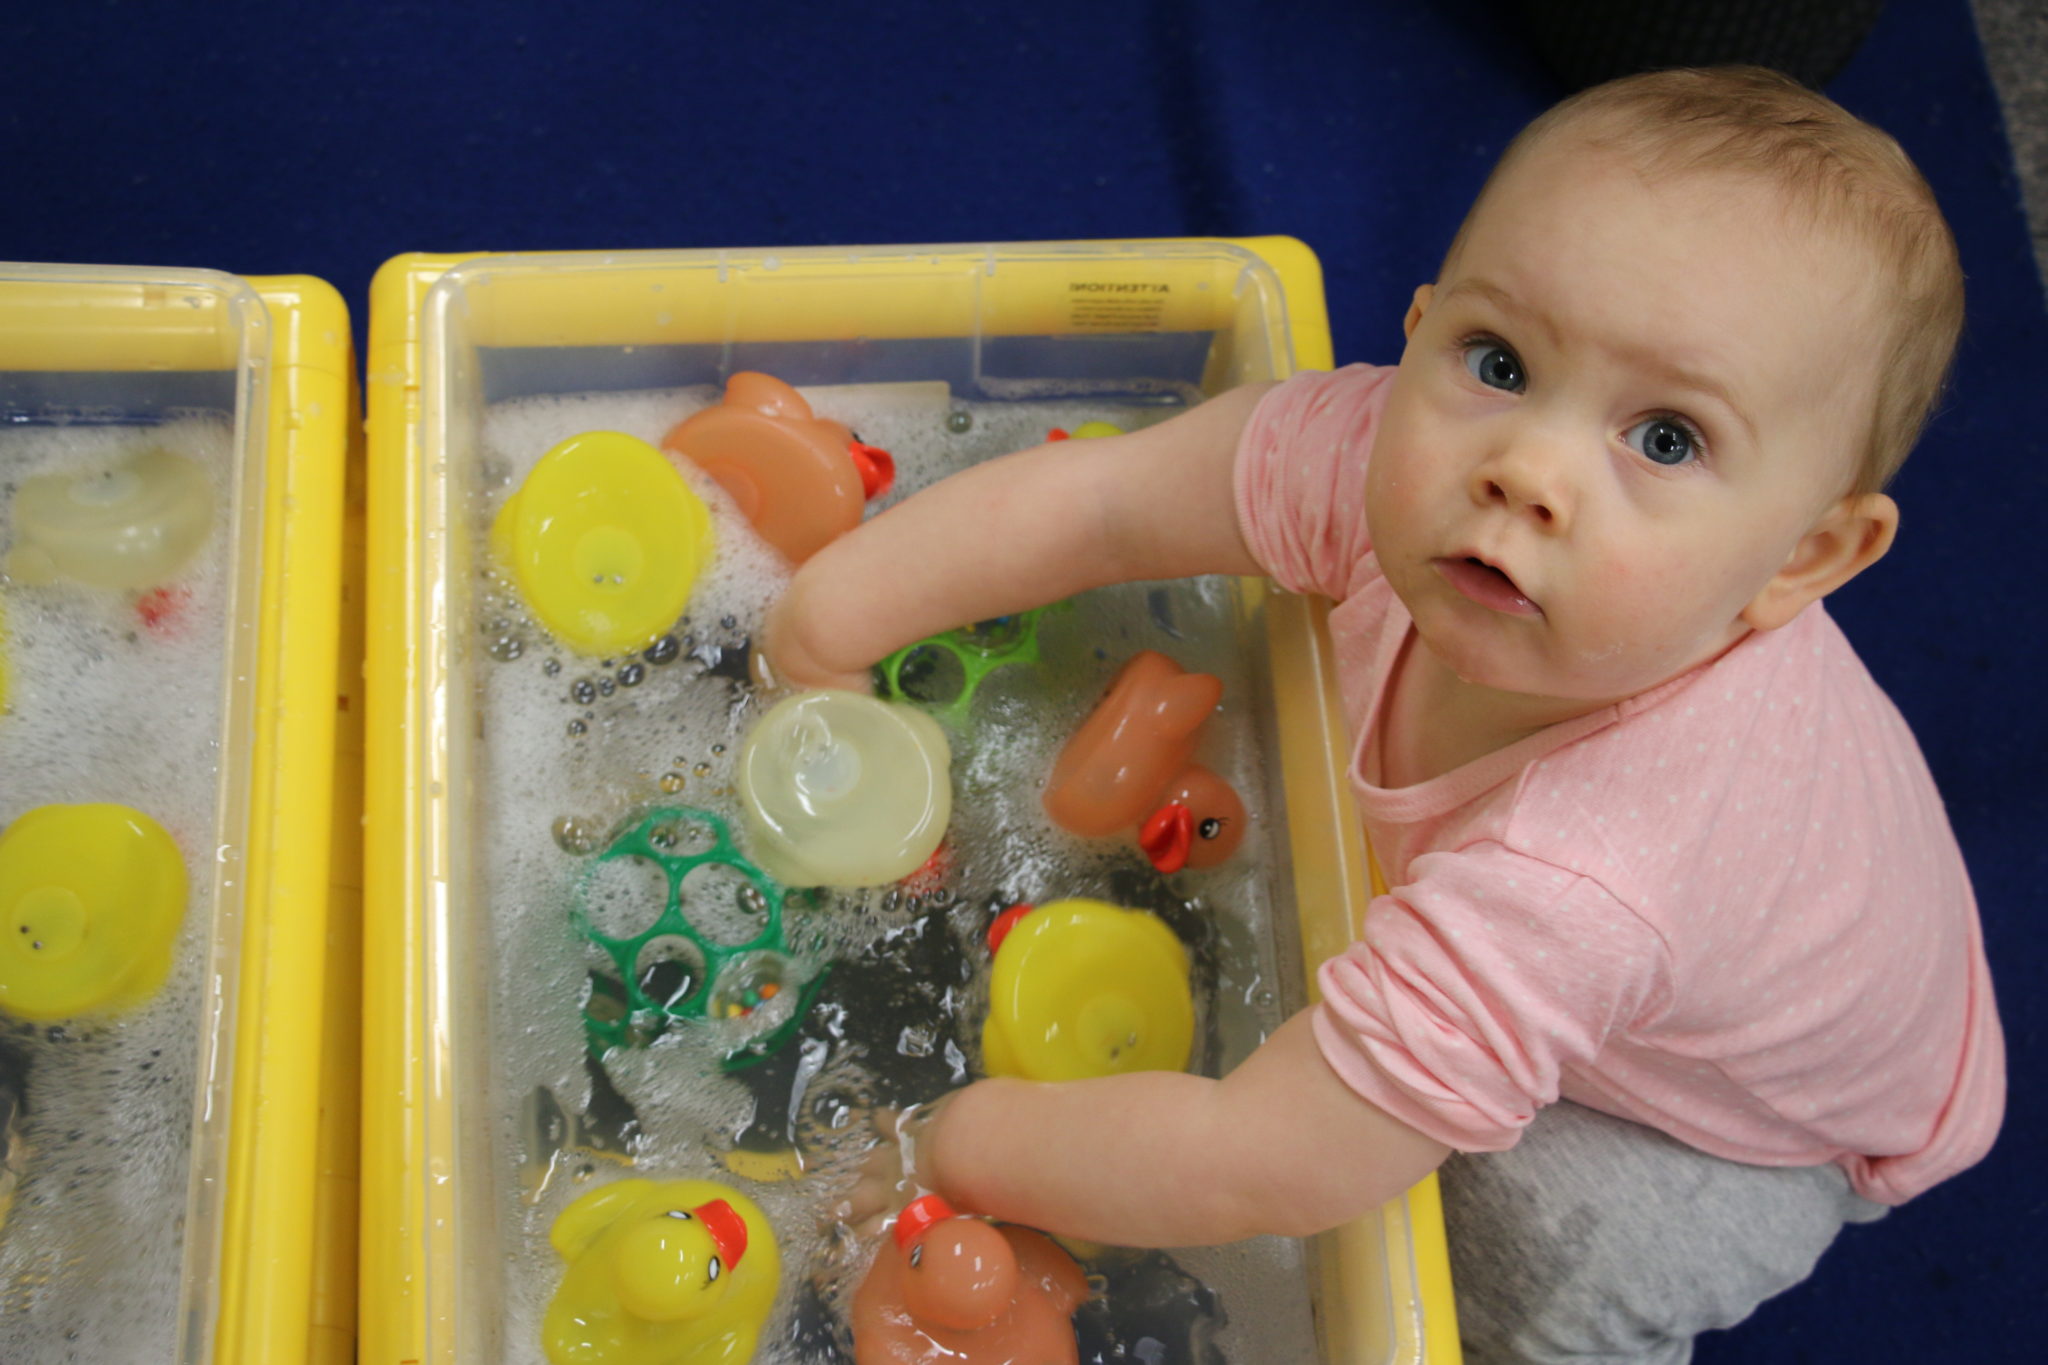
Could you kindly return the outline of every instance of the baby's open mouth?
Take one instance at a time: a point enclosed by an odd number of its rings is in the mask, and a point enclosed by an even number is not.
[[[1541,614],[1541,609],[1526,595],[1506,572],[1474,556],[1435,561],[1439,572],[1462,594],[1483,606],[1511,615],[1535,616]]]

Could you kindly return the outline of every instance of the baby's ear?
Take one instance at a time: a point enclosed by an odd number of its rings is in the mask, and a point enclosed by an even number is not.
[[[1417,287],[1413,294],[1410,307],[1405,316],[1403,325],[1404,337],[1412,337],[1413,332],[1426,312],[1433,298],[1434,284],[1427,283]]]
[[[1826,510],[1796,546],[1784,565],[1742,611],[1741,619],[1756,630],[1772,630],[1789,622],[1807,605],[1833,592],[1888,552],[1897,531],[1898,507],[1889,496],[1878,493],[1846,496]]]

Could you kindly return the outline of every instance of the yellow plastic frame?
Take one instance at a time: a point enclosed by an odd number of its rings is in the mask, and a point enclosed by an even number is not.
[[[337,828],[354,829],[353,808],[337,823],[335,725],[342,563],[342,489],[357,396],[346,307],[333,287],[307,275],[236,279],[211,272],[30,266],[7,272],[35,287],[0,292],[0,370],[110,372],[243,370],[244,390],[261,405],[242,419],[263,424],[258,595],[249,716],[245,860],[225,1157],[210,1359],[220,1365],[305,1359],[317,1337],[316,1286],[332,1248],[353,1236],[354,1201],[315,1201],[323,1168],[352,1164],[354,1131],[322,1133],[323,1106],[353,1116],[354,909],[329,883]],[[243,352],[216,310],[250,305],[260,303],[267,341]],[[338,1058],[327,1045],[338,1035],[348,1041]]]
[[[420,535],[430,520],[422,475],[433,402],[450,388],[446,358],[427,355],[424,340],[435,285],[453,270],[492,283],[463,321],[470,334],[489,346],[653,345],[698,342],[1069,333],[1090,330],[1228,330],[1231,299],[1188,274],[1185,289],[1174,273],[1177,248],[1231,248],[1248,254],[1278,277],[1285,305],[1284,335],[1255,339],[1275,374],[1332,364],[1318,262],[1298,240],[1272,237],[1226,241],[1044,244],[1041,259],[1002,258],[1007,281],[1038,271],[1043,281],[964,308],[957,295],[919,285],[922,262],[953,264],[978,252],[1030,253],[1030,245],[717,252],[718,258],[817,279],[785,308],[751,297],[742,332],[737,317],[649,306],[649,281],[685,253],[398,256],[373,283],[367,364],[370,480],[367,675],[373,743],[366,756],[362,1206],[359,1296],[360,1360],[378,1365],[455,1360],[453,1267],[431,1263],[429,1231],[453,1218],[452,1151],[429,1148],[428,1134],[450,1132],[453,1103],[448,1059],[431,1049],[429,1013],[448,988],[429,968],[446,848],[433,834],[445,820],[448,784],[422,697],[440,681],[437,662],[419,655],[420,630],[446,606],[429,600]],[[1309,972],[1354,939],[1370,897],[1369,861],[1339,755],[1348,752],[1321,605],[1248,582],[1246,602],[1264,611],[1269,633],[1304,961]],[[1319,1327],[1326,1361],[1455,1364],[1461,1360],[1435,1176],[1376,1212],[1319,1239]],[[1119,279],[1159,281],[1171,286],[1120,299]],[[1204,382],[1216,388],[1242,377],[1220,359]],[[1089,290],[1077,291],[1070,250],[1086,257]]]

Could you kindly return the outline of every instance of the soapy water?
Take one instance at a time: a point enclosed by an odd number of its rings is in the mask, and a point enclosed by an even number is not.
[[[204,1015],[217,872],[232,886],[238,854],[219,833],[221,708],[228,673],[229,543],[225,517],[218,517],[194,556],[167,582],[145,589],[98,588],[63,579],[35,584],[1,580],[9,709],[0,714],[0,829],[44,804],[114,802],[140,809],[162,824],[183,855],[189,891],[167,981],[141,1004],[109,1016],[33,1024],[0,1016],[0,1050],[25,1072],[18,1132],[19,1186],[0,1232],[0,1361],[170,1360],[178,1342],[187,1209],[200,1081],[208,1046]],[[90,480],[118,470],[139,446],[167,451],[205,469],[218,508],[231,506],[232,429],[225,419],[195,417],[152,427],[24,426],[0,429],[0,560],[15,543],[14,496],[25,481],[47,474]]]
[[[582,1019],[586,1006],[615,1007],[617,966],[571,926],[569,908],[596,854],[655,805],[707,809],[739,828],[734,762],[749,727],[779,696],[750,681],[751,638],[789,576],[716,485],[687,467],[681,473],[711,508],[717,549],[676,629],[640,652],[581,659],[552,640],[480,554],[455,667],[475,684],[471,710],[450,719],[471,743],[463,841],[478,893],[461,953],[470,961],[477,1052],[462,1058],[482,1097],[495,1169],[486,1201],[503,1262],[482,1289],[503,1359],[539,1360],[539,1322],[562,1272],[547,1235],[562,1207],[593,1184],[629,1174],[726,1179],[763,1206],[783,1244],[784,1282],[757,1360],[851,1360],[843,1313],[875,1249],[835,1232],[825,1211],[844,1194],[874,1139],[874,1113],[935,1096],[975,1078],[987,995],[986,925],[1016,902],[1090,895],[1158,913],[1189,948],[1197,1018],[1192,1068],[1214,1076],[1236,1064],[1279,1022],[1284,961],[1274,918],[1289,913],[1276,775],[1262,765],[1254,637],[1224,579],[1103,589],[1038,617],[1039,660],[989,673],[961,723],[947,723],[954,791],[951,828],[931,864],[898,884],[865,890],[785,890],[790,952],[775,1002],[793,1007],[798,985],[812,990],[792,1037],[736,1069],[728,1059],[787,1014],[675,1021],[594,1061]],[[1130,840],[1081,841],[1051,825],[1038,790],[1058,751],[1129,655],[1148,646],[1223,679],[1226,700],[1198,755],[1244,792],[1254,825],[1244,851],[1223,867],[1161,879]],[[1085,1360],[1309,1359],[1313,1346],[1303,1245],[1270,1237],[1227,1247],[1115,1256],[1085,1266],[1109,1292],[1077,1316]],[[1042,441],[1048,429],[1100,418],[1132,428],[1176,409],[1082,398],[969,404],[935,384],[803,389],[813,408],[895,455],[899,476],[884,506],[968,463]],[[585,430],[618,430],[655,443],[679,418],[719,397],[706,389],[509,401],[487,411],[469,492],[468,529],[479,548],[501,501],[554,443]],[[644,931],[661,907],[634,868],[604,876],[590,905],[611,933]],[[802,1153],[802,1174],[787,1178],[791,1147]]]

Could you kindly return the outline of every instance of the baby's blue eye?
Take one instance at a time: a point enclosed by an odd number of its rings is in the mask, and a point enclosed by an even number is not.
[[[1468,344],[1464,350],[1464,361],[1469,372],[1483,384],[1510,392],[1520,392],[1525,386],[1525,377],[1521,363],[1514,353],[1498,343],[1481,341]]]
[[[1625,433],[1624,440],[1628,446],[1657,464],[1671,466],[1685,464],[1696,457],[1698,442],[1694,432],[1682,422],[1671,418],[1652,418],[1636,424]]]

